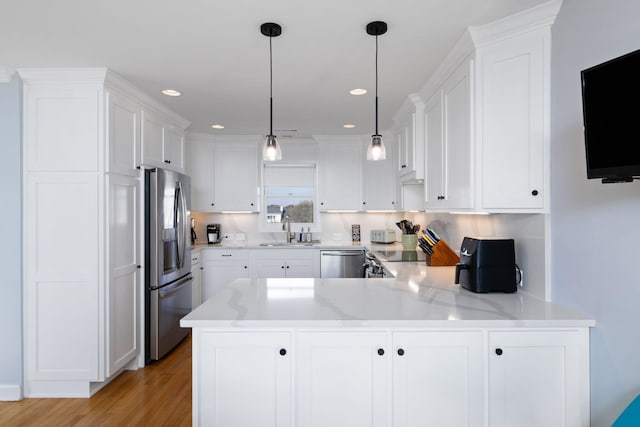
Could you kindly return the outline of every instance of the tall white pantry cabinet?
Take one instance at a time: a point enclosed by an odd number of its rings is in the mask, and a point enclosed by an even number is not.
[[[88,397],[125,368],[134,369],[143,365],[143,323],[141,318],[143,299],[143,196],[142,167],[155,165],[144,159],[145,152],[162,152],[168,140],[171,144],[174,169],[182,167],[183,152],[177,151],[188,123],[141,92],[120,77],[105,68],[84,69],[19,69],[24,86],[23,142],[24,282],[24,397]],[[149,133],[143,123],[146,114],[152,115],[157,126]]]

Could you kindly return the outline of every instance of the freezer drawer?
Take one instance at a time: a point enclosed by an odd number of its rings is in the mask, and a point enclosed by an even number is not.
[[[150,339],[150,360],[158,360],[171,350],[183,339],[188,335],[188,329],[181,328],[179,324],[180,319],[185,316],[191,311],[192,289],[192,282],[193,276],[190,274],[164,287],[151,291],[150,299],[151,304]]]
[[[321,270],[320,275],[321,278],[363,278],[365,267],[365,255],[364,250],[323,250],[319,252],[321,256],[320,263]]]

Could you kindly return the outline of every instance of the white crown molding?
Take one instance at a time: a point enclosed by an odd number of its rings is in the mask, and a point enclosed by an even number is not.
[[[12,79],[15,72],[11,67],[3,65],[0,64],[0,83],[9,83]]]

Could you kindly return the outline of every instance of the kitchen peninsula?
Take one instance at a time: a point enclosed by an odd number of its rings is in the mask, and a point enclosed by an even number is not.
[[[474,294],[453,284],[453,267],[428,267],[421,263],[406,262],[387,265],[397,277],[389,279],[238,279],[220,290],[181,321],[181,326],[193,328],[193,424],[210,426],[237,425],[268,426],[383,426],[454,425],[477,426],[550,425],[589,426],[589,329],[595,322],[556,305],[521,292],[510,294]]]

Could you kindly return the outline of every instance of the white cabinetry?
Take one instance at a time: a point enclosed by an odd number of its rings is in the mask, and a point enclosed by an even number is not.
[[[317,250],[304,248],[305,249],[260,249],[252,250],[252,257],[254,255],[257,274],[257,278],[276,278],[280,277],[297,278],[311,278],[320,276],[316,270],[317,258],[319,254]]]
[[[338,137],[330,137],[324,136],[318,138],[319,166],[319,175],[318,198],[320,211],[337,210],[362,210],[362,165],[363,157],[360,138]]]
[[[493,331],[489,333],[489,376],[488,381],[489,425],[497,427],[520,425],[543,426],[583,426],[589,424],[589,401],[588,397],[589,377],[589,353],[587,331],[550,331]]]
[[[184,128],[178,128],[162,115],[153,111],[148,110],[144,110],[142,124],[142,164],[149,166],[163,168],[182,173],[184,172]]]
[[[353,331],[351,332],[303,332],[296,335],[295,373],[296,377],[296,425],[372,427],[388,425],[389,355],[386,332]]]
[[[203,264],[202,293],[202,301],[206,301],[217,290],[223,287],[238,278],[250,278],[250,258],[248,249],[236,249],[208,248],[201,251]]]
[[[258,193],[258,174],[257,141],[239,142],[216,142],[214,148],[214,202],[211,211],[236,211],[259,212]]]
[[[203,302],[202,295],[203,295],[202,288],[202,276],[203,268],[201,260],[201,250],[196,250],[191,252],[191,267],[193,279],[192,284],[192,310],[199,306]]]
[[[448,78],[426,103],[424,115],[426,131],[426,151],[425,162],[427,166],[427,176],[425,188],[425,199],[427,209],[445,208],[450,209],[462,209],[471,208],[473,204],[471,179],[473,170],[471,139],[471,89],[470,84],[473,61],[465,60]]]
[[[441,426],[484,426],[483,371],[483,337],[480,331],[439,331],[435,332],[393,332],[392,360],[393,368],[392,373],[393,383],[392,388],[393,420],[392,425],[396,427],[424,426],[428,419],[428,425]]]
[[[483,124],[478,136],[480,152],[479,160],[482,165],[480,178],[482,183],[480,207],[489,210],[510,209],[528,209],[543,210],[548,203],[549,152],[549,38],[548,31],[539,30],[495,43],[480,50],[478,54],[482,89],[481,106]]]
[[[187,143],[186,152],[186,172],[191,178],[191,208],[192,212],[209,212],[214,210],[214,156],[214,143],[212,139],[190,135]]]
[[[399,209],[396,192],[396,173],[394,159],[394,149],[393,144],[386,143],[386,160],[372,161],[366,161],[366,155],[367,149],[371,142],[369,137],[363,141],[360,155],[362,159],[362,205],[361,209],[368,211],[386,211]]]
[[[20,74],[24,84],[24,211],[23,231],[25,251],[24,266],[24,329],[25,357],[24,392],[26,397],[89,397],[107,379],[124,368],[134,367],[134,360],[140,352],[140,320],[142,232],[139,225],[141,209],[139,158],[142,113],[147,106],[162,108],[117,75],[103,68],[90,69],[22,69]]]
[[[237,426],[257,426],[286,427],[292,425],[291,336],[287,332],[227,333],[196,330],[194,340],[198,342],[198,346],[194,348],[194,369],[193,388],[195,392],[193,402],[193,425],[218,427]]]

